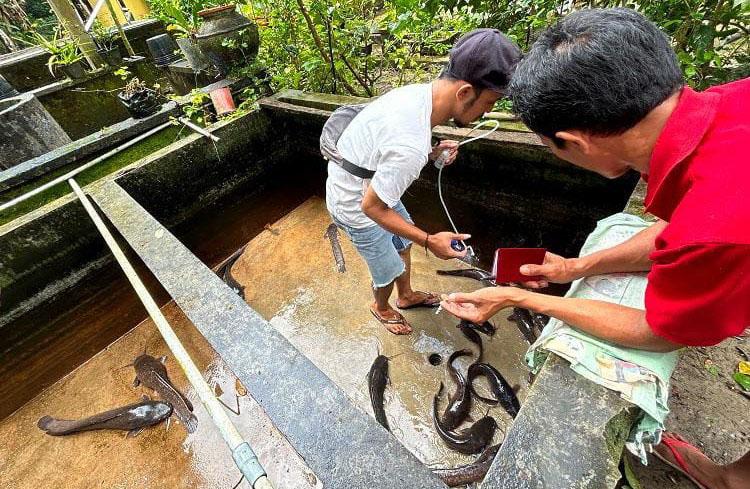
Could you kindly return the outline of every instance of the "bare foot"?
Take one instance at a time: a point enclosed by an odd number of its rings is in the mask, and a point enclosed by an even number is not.
[[[389,307],[385,311],[378,310],[376,302],[370,305],[370,310],[374,317],[380,321],[387,330],[393,334],[402,335],[409,334],[412,332],[412,328],[406,320],[401,314]]]
[[[408,295],[399,297],[396,301],[396,306],[400,309],[407,309],[415,307],[436,307],[440,302],[440,297],[434,294],[420,291],[413,291]]]

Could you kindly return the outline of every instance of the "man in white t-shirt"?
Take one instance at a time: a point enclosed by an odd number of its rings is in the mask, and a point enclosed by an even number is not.
[[[435,294],[412,290],[410,280],[410,248],[413,241],[443,259],[462,257],[467,251],[457,251],[451,244],[471,236],[445,232],[431,234],[415,226],[400,200],[405,191],[419,176],[428,159],[436,159],[444,151],[448,151],[447,165],[456,159],[458,144],[454,141],[444,141],[431,147],[432,128],[453,119],[457,125],[465,126],[489,111],[501,96],[521,55],[520,50],[496,29],[478,29],[463,36],[451,50],[448,65],[438,79],[429,84],[414,84],[395,89],[364,106],[344,107],[334,112],[324,128],[321,138],[321,151],[329,159],[326,192],[327,207],[335,223],[344,230],[367,263],[371,276],[375,299],[370,306],[371,313],[393,334],[409,334],[412,328],[404,317],[390,306],[389,300],[395,283],[397,291],[396,308],[437,307],[440,300]]]

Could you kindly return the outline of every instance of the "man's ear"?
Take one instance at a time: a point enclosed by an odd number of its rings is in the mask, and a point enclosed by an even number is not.
[[[588,136],[582,132],[577,130],[571,130],[567,131],[559,131],[555,133],[556,138],[557,138],[563,142],[566,149],[570,148],[583,154],[589,154],[591,147]]]
[[[461,82],[456,92],[456,100],[462,104],[472,103],[476,97],[475,91],[472,85],[468,83]]]

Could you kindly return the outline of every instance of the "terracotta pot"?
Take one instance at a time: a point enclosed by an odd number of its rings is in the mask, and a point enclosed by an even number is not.
[[[211,91],[210,94],[211,99],[218,117],[219,116],[232,112],[236,109],[230,88],[228,87],[222,87]]]
[[[259,42],[259,36],[257,26],[247,18],[236,11],[234,4],[207,9],[197,13],[204,21],[195,36],[196,42],[203,53],[218,70],[222,75],[226,75],[233,63],[240,61],[247,61],[257,54]],[[232,47],[231,44],[242,45],[244,42],[248,48]]]

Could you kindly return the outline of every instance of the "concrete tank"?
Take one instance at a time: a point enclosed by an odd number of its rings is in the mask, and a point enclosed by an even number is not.
[[[0,163],[0,167],[6,169],[71,142],[70,138],[33,94],[26,93],[18,96],[0,100]]]

